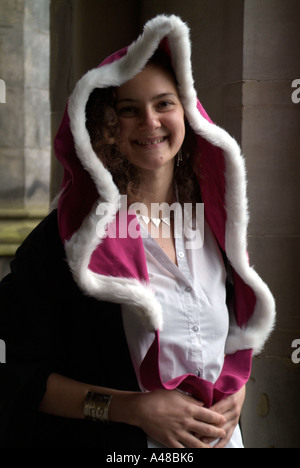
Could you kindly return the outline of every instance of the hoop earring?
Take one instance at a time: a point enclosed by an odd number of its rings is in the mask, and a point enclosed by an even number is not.
[[[182,149],[180,148],[179,152],[178,150],[177,159],[177,167],[179,167],[181,162],[183,161]]]

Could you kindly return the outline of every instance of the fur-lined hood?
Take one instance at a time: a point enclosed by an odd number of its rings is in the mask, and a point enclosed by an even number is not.
[[[188,27],[179,17],[162,15],[151,20],[145,25],[143,33],[133,44],[108,58],[97,68],[86,73],[77,84],[69,100],[68,106],[55,141],[56,156],[64,166],[64,177],[58,203],[58,215],[60,234],[64,243],[68,262],[76,281],[83,292],[100,300],[130,304],[142,316],[148,331],[161,330],[163,325],[161,308],[150,288],[142,239],[106,237],[107,224],[122,222],[119,203],[119,192],[110,174],[93,151],[86,125],[86,105],[92,91],[96,88],[119,86],[131,79],[143,69],[158,47],[164,48],[170,55],[186,117],[197,137],[196,159],[201,154],[201,191],[208,223],[232,266],[235,291],[235,313],[231,318],[230,330],[226,346],[226,353],[233,354],[238,351],[252,349],[256,355],[261,351],[274,326],[275,314],[274,300],[267,286],[250,266],[247,253],[247,236],[248,216],[245,163],[238,145],[224,130],[212,123],[197,99],[193,77],[191,61],[191,46]],[[134,221],[134,215],[129,215],[126,222]],[[101,217],[99,213],[103,211],[106,207],[106,217]]]

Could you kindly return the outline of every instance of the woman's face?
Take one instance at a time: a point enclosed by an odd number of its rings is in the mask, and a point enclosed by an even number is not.
[[[116,108],[121,128],[122,150],[130,162],[138,168],[146,170],[156,170],[169,164],[173,166],[175,157],[182,145],[185,135],[184,112],[173,77],[166,71],[158,66],[150,64],[139,74],[125,84],[118,88]]]

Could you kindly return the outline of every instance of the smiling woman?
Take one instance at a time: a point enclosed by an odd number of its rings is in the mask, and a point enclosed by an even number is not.
[[[245,168],[238,145],[226,132],[213,124],[197,100],[192,73],[188,27],[178,17],[161,15],[146,24],[143,34],[130,46],[111,56],[80,79],[71,96],[55,141],[55,153],[64,168],[64,176],[56,207],[20,248],[12,265],[12,272],[0,285],[1,312],[0,317],[1,338],[7,343],[7,363],[0,367],[1,392],[0,447],[19,446],[37,447],[150,448],[157,447],[180,448],[243,447],[238,421],[245,396],[245,385],[251,373],[252,351],[259,353],[272,328],[274,317],[274,301],[267,287],[249,265],[246,250],[247,210]],[[157,238],[153,238],[136,213],[120,208],[121,194],[128,195],[128,204],[137,201],[148,209],[154,204],[169,205],[202,200],[205,205],[205,239],[201,246],[188,249],[183,236],[174,236],[182,227],[175,216],[169,220],[169,235],[164,239],[161,223],[157,223]],[[133,221],[138,236],[127,235]],[[108,229],[113,226],[120,235],[108,236]],[[192,229],[201,230],[194,218],[190,219]],[[169,57],[163,65],[156,55]]]
[[[141,174],[137,167],[144,170],[163,167],[168,162],[172,167],[178,190],[178,196],[181,203],[196,203],[202,200],[197,179],[198,170],[194,165],[192,156],[195,146],[195,135],[185,117],[178,92],[176,78],[170,62],[169,56],[159,48],[150,59],[146,68],[132,80],[119,88],[95,89],[91,94],[86,107],[87,125],[93,147],[98,156],[111,173],[117,186],[122,194],[128,194],[130,203],[139,200],[139,189],[142,185]],[[180,165],[180,172],[173,161],[177,154]]]

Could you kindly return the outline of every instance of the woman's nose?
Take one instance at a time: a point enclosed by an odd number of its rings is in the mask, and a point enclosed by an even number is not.
[[[161,127],[161,123],[159,117],[159,115],[152,109],[145,109],[142,114],[141,117],[140,124],[140,128],[145,128],[153,130]]]

